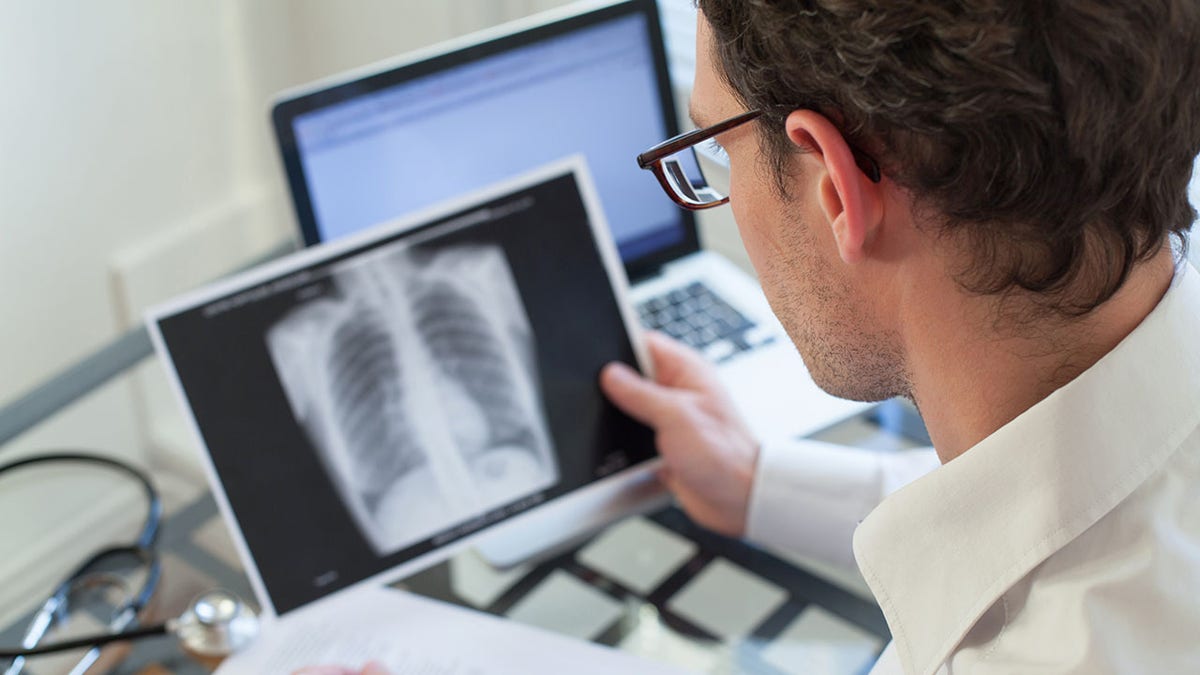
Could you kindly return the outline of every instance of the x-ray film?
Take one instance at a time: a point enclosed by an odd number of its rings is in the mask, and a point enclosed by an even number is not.
[[[310,249],[190,295],[150,314],[150,330],[196,431],[214,493],[265,610],[282,614],[354,585],[410,573],[437,560],[470,535],[535,509],[562,509],[579,528],[606,508],[600,501],[590,513],[573,510],[596,495],[652,476],[653,432],[618,411],[599,391],[598,372],[611,360],[639,366],[628,305],[621,303],[620,263],[601,219],[581,158],[575,158],[348,240]]]
[[[305,429],[356,523],[377,554],[388,554],[486,511],[528,496],[555,483],[559,476],[540,401],[533,334],[510,268],[499,245],[462,245],[429,253],[399,243],[368,257],[336,266],[320,296],[302,303],[267,330],[267,344],[294,414]]]

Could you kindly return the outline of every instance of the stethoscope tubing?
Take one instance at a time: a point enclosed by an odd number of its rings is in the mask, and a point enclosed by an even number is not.
[[[0,659],[7,659],[36,656],[89,647],[97,647],[112,643],[137,639],[150,636],[165,634],[169,632],[167,623],[162,623],[154,625],[130,630],[114,634],[99,634],[76,639],[41,645],[26,649],[0,649]]]
[[[113,547],[94,553],[62,582],[46,602],[64,601],[73,583],[92,565],[105,556],[121,553],[134,554],[147,565],[148,577],[141,592],[131,598],[127,608],[136,616],[148,602],[159,580],[161,572],[153,547],[157,537],[163,509],[161,499],[147,476],[137,468],[118,460],[93,454],[66,451],[31,456],[0,465],[0,475],[31,465],[54,463],[80,463],[98,465],[127,475],[140,484],[147,501],[146,517],[137,539],[129,545]],[[99,634],[50,644],[14,649],[0,649],[0,659],[7,660],[47,654],[135,639],[143,637],[167,633],[169,629],[165,623],[113,633]]]
[[[0,475],[29,465],[61,462],[82,463],[99,465],[128,475],[140,484],[147,500],[147,511],[142,530],[133,546],[149,549],[154,545],[158,532],[158,526],[161,519],[163,508],[160,497],[147,476],[140,470],[124,462],[99,455],[77,452],[64,451],[31,456],[0,465]]]
[[[141,484],[147,499],[147,511],[142,530],[134,543],[106,548],[93,554],[60,584],[46,600],[30,625],[24,643],[32,646],[17,648],[0,648],[0,660],[11,661],[6,673],[20,673],[25,658],[89,647],[87,654],[73,672],[82,672],[94,662],[101,646],[117,642],[125,642],[158,635],[175,634],[190,652],[205,655],[227,655],[247,644],[258,632],[257,617],[235,596],[225,591],[213,591],[198,597],[184,615],[155,625],[125,629],[127,625],[134,624],[150,600],[161,576],[161,566],[154,547],[162,512],[162,504],[152,484],[143,472],[120,461],[99,456],[72,452],[62,452],[32,457],[0,465],[0,474],[31,464],[65,462],[97,464],[129,475]],[[131,555],[137,557],[146,571],[141,590],[133,594],[114,612],[110,632],[41,645],[37,644],[58,613],[65,607],[76,584],[96,581],[96,573],[88,570],[115,555]]]

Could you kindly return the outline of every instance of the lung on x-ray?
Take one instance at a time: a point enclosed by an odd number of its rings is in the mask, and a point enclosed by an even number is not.
[[[398,245],[336,266],[328,282],[267,330],[266,342],[294,416],[311,440],[329,476],[369,544],[379,556],[390,554],[482,513],[547,488],[558,480],[559,470],[549,437],[537,379],[534,337],[507,260],[498,245],[463,245],[430,251]]]

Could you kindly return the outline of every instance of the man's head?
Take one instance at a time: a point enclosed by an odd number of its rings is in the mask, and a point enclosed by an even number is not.
[[[1116,293],[1135,265],[1159,251],[1170,236],[1185,233],[1195,215],[1186,198],[1193,160],[1200,148],[1200,5],[1191,0],[1107,3],[1080,1],[1014,3],[1002,0],[883,3],[849,0],[698,0],[702,14],[694,110],[704,123],[748,109],[766,110],[759,120],[722,138],[733,161],[731,202],[769,298],[821,384],[835,393],[864,399],[905,393],[904,349],[887,307],[873,297],[896,269],[887,264],[931,243],[941,250],[944,269],[965,291],[983,296],[1016,297],[1060,319],[1085,315]],[[883,168],[884,183],[875,187],[845,161],[850,146],[873,156]],[[921,243],[882,226],[902,211],[924,236]],[[854,264],[864,254],[877,263],[858,270]]]

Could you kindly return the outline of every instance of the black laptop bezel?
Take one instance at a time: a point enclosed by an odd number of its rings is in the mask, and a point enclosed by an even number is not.
[[[624,16],[642,14],[647,19],[664,127],[668,138],[679,133],[677,113],[670,80],[660,19],[655,0],[629,0],[508,34],[418,61],[397,66],[386,66],[381,70],[279,100],[272,106],[271,117],[304,246],[311,246],[322,242],[293,130],[293,122],[298,116],[443,70]],[[679,209],[677,215],[683,238],[677,244],[622,262],[630,279],[638,279],[654,274],[666,263],[700,249],[695,217],[692,212]],[[631,168],[637,167],[632,155],[629,159]],[[654,180],[648,172],[645,180]]]

